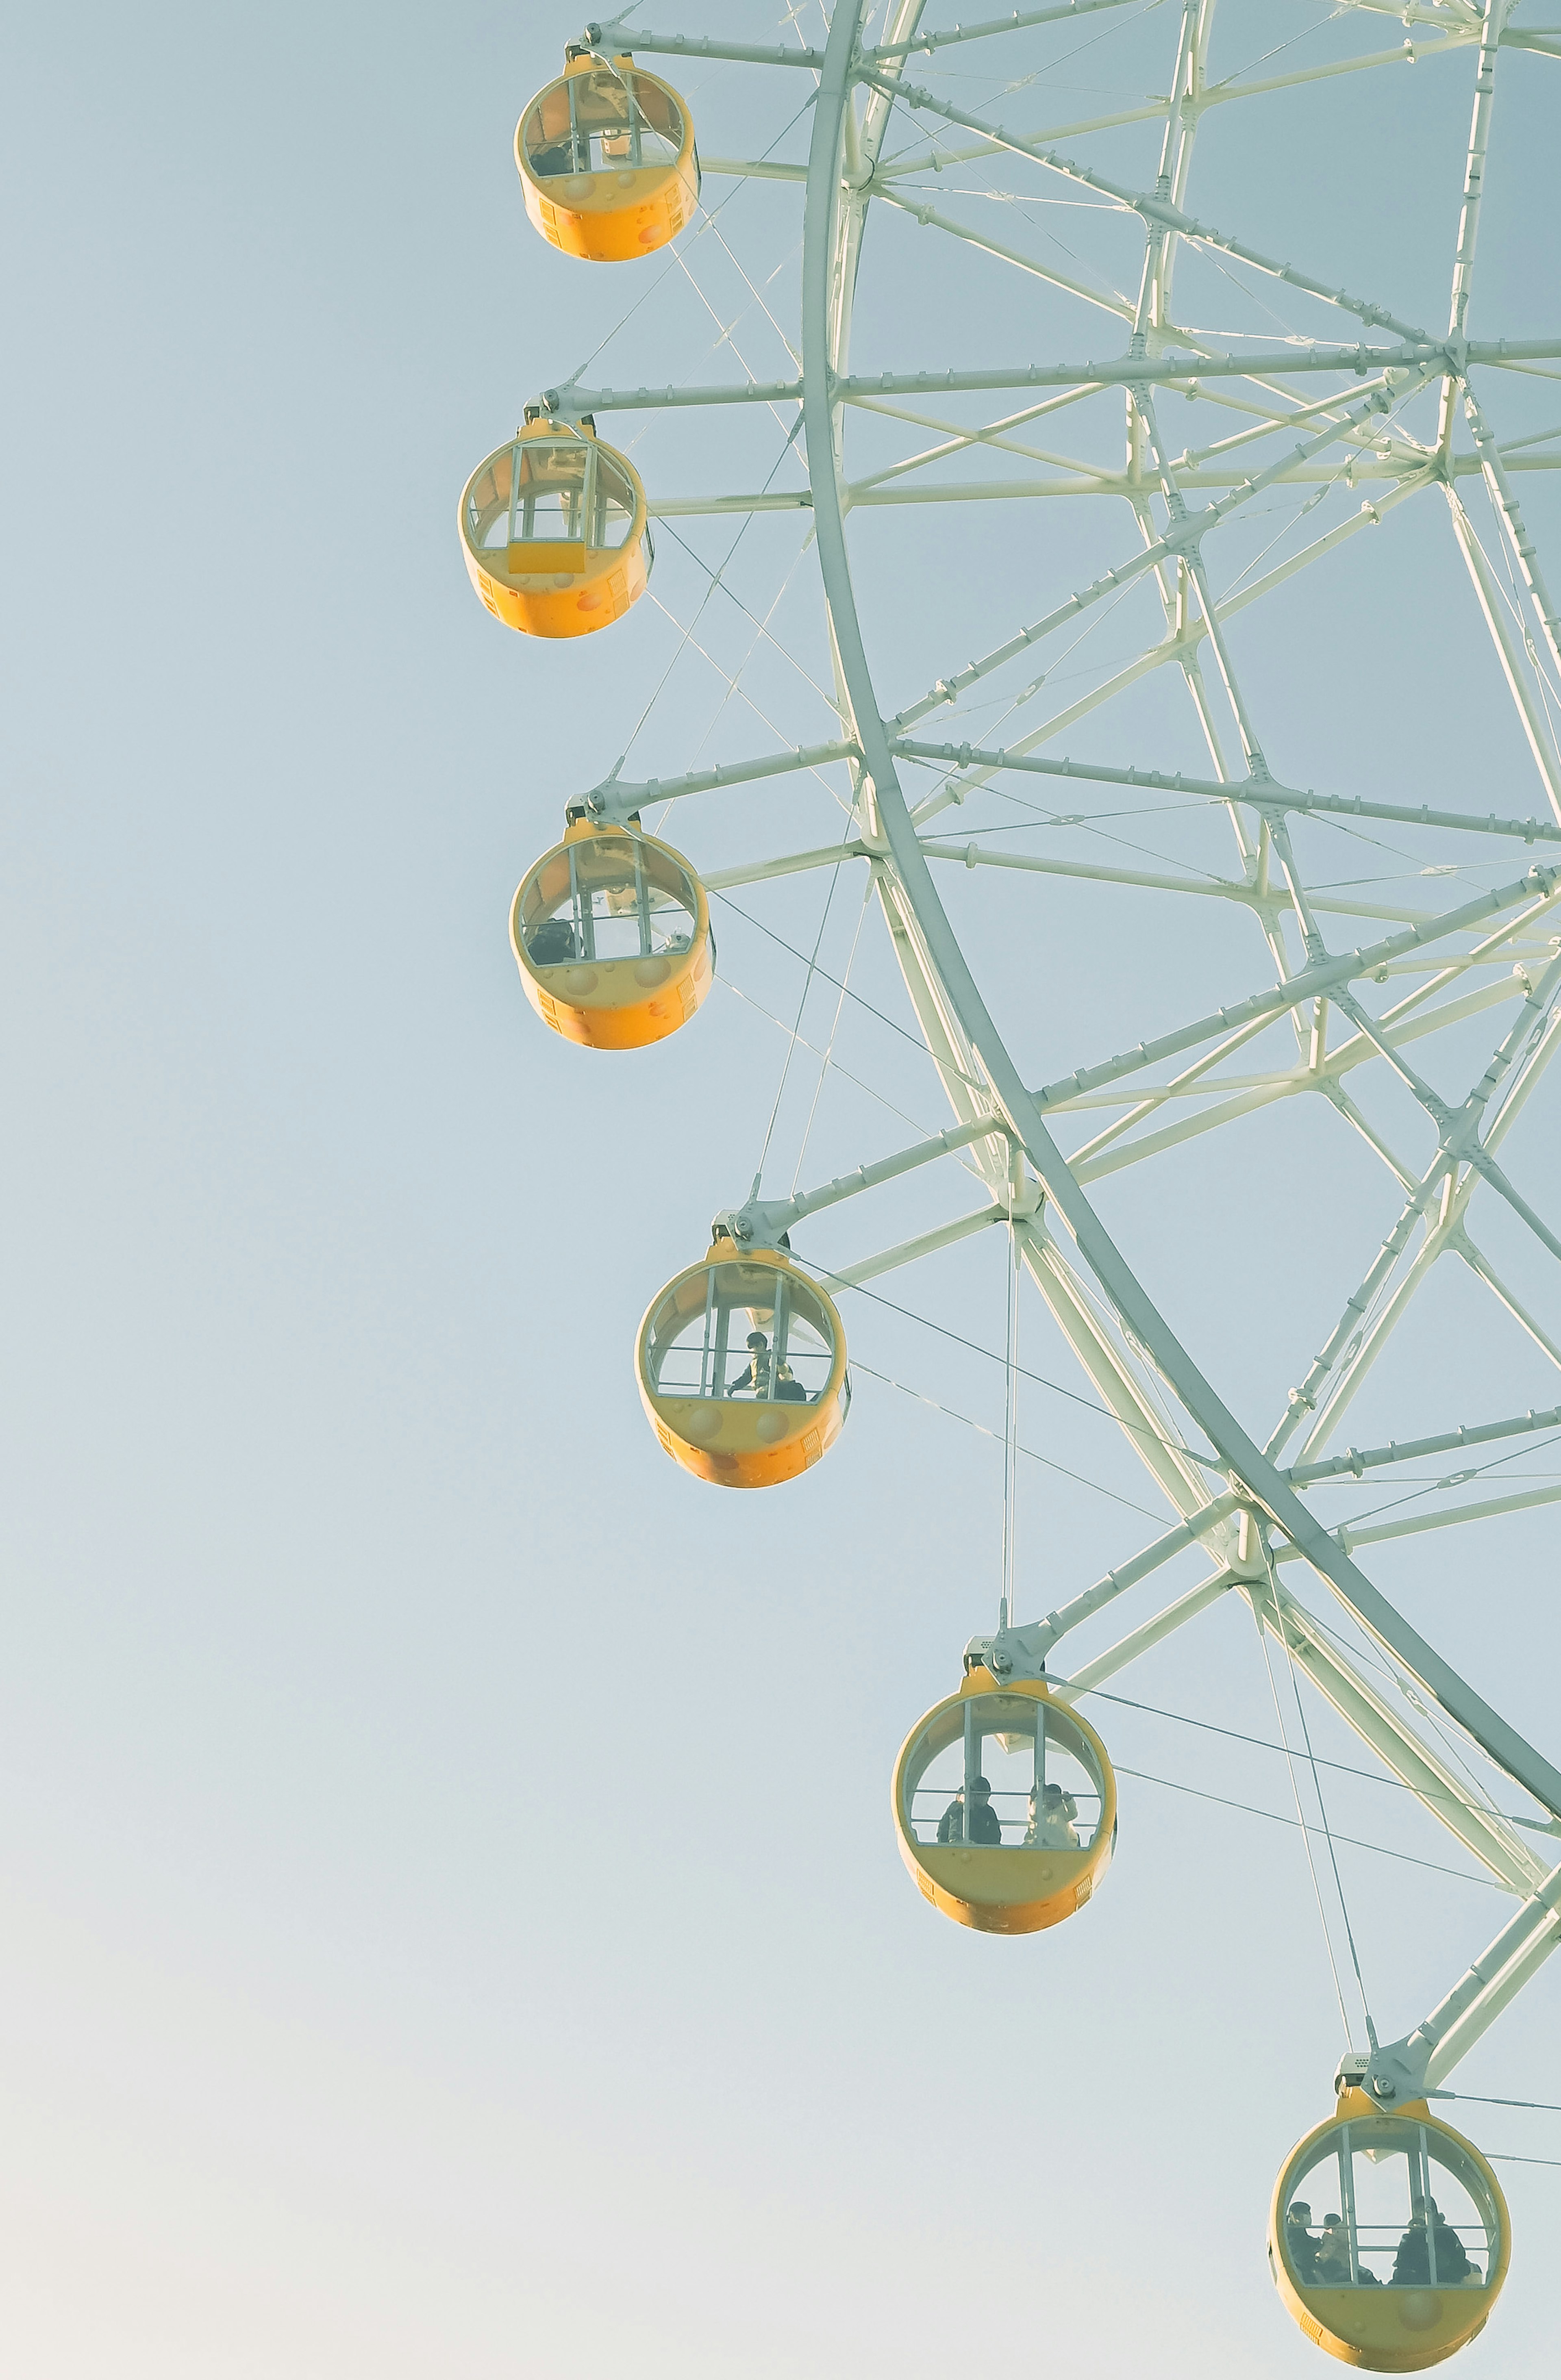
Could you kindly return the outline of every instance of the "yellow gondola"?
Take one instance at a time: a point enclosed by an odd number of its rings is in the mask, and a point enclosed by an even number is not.
[[[530,102],[516,128],[515,152],[529,216],[545,239],[567,254],[590,261],[618,261],[646,255],[668,243],[691,217],[700,193],[700,173],[691,121],[681,97],[662,80],[637,68],[627,55],[609,66],[587,54],[567,57],[565,75]]]
[[[1273,2277],[1287,2309],[1309,2338],[1340,2362],[1379,2373],[1418,2373],[1445,2360],[1482,2330],[1507,2274],[1511,2235],[1505,2199],[1492,2168],[1474,2145],[1432,2115],[1426,2101],[1408,2102],[1389,2116],[1359,2088],[1345,2088],[1335,2115],[1302,2139],[1280,2173],[1270,2209],[1268,2252]]]
[[[546,1024],[568,1039],[599,1050],[646,1048],[678,1029],[702,1003],[713,978],[713,947],[704,888],[677,853],[637,828],[577,821],[523,879],[511,906],[509,938],[526,995]]]
[[[638,1335],[636,1368],[643,1405],[665,1453],[700,1478],[730,1488],[762,1488],[793,1478],[821,1460],[840,1434],[850,1399],[844,1330],[830,1298],[780,1251],[739,1248],[732,1240],[718,1237],[705,1260],[676,1278],[652,1303]]]
[[[593,427],[539,419],[526,423],[510,443],[486,457],[469,480],[460,499],[458,524],[469,577],[484,605],[503,625],[536,637],[565,638],[590,634],[621,618],[644,590],[653,558],[643,486],[628,459],[596,440]]]
[[[954,1921],[977,1930],[1009,1935],[1034,1933],[1063,1922],[1091,1899],[1112,1859],[1116,1833],[1116,1791],[1109,1757],[1094,1730],[1038,1681],[999,1683],[983,1666],[970,1668],[957,1694],[936,1706],[910,1732],[896,1764],[892,1805],[900,1853],[926,1899]]]

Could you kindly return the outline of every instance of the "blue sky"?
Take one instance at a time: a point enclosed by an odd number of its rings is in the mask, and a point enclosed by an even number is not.
[[[722,981],[689,1030],[641,1060],[596,1059],[547,1036],[524,1004],[505,939],[514,884],[608,769],[644,779],[830,733],[828,660],[805,515],[663,523],[654,582],[631,618],[604,638],[546,648],[506,636],[481,612],[455,533],[460,486],[521,407],[581,366],[593,385],[784,373],[795,334],[800,196],[795,186],[708,180],[684,263],[576,266],[548,251],[523,218],[509,145],[522,104],[579,28],[553,0],[518,9],[38,12],[15,32],[6,642],[6,1656],[2,1663],[7,2149],[2,2161],[10,2357],[30,2380],[800,2379],[1047,2351],[1091,2376],[1301,2374],[1313,2357],[1276,2301],[1262,2234],[1274,2175],[1324,2111],[1343,2033],[1282,1758],[1135,1707],[1091,1713],[1123,1767],[1121,1849],[1107,1887],[1080,1921],[1029,1943],[976,1938],[937,1921],[901,1870],[887,1815],[894,1756],[996,1615],[1004,1268],[995,1232],[880,1283],[848,1310],[856,1400],[828,1462],[761,1498],[697,1487],[661,1455],[639,1406],[631,1335],[651,1295],[745,1193],[823,1181],[947,1120],[880,923],[848,869],[735,894],[716,909]],[[1544,808],[1437,496],[1412,504],[1244,618],[1243,669],[1290,783],[1519,814]],[[1343,1128],[1325,1135],[1298,1100],[1168,1161],[1109,1178],[1102,1209],[1224,1393],[1264,1433],[1397,1209],[1384,1172]],[[1440,327],[1466,142],[1470,50],[1215,113],[1195,171],[1200,212]],[[1265,980],[1238,922],[1143,892],[940,878],[983,986],[1034,1082]],[[1068,503],[864,510],[853,522],[869,649],[896,704],[1133,544]],[[1330,1813],[1369,1988],[1384,2034],[1407,2030],[1494,1932],[1506,1904],[1406,1796],[1341,1779]],[[1090,353],[1119,335],[1104,316],[884,211],[869,231],[853,355],[859,371]],[[1053,1327],[1027,1296],[1021,1616],[1060,1601],[1158,1532],[1165,1518]],[[1381,1550],[1373,1577],[1554,1757],[1554,1531],[1544,1510]],[[1556,1402],[1555,1372],[1467,1277],[1437,1281],[1345,1434],[1367,1441]],[[1556,67],[1505,52],[1479,281],[1478,335],[1548,335]],[[654,496],[801,483],[787,412],[603,418]],[[1275,1708],[1250,1612],[1229,1597],[1113,1690],[1157,1710],[1272,1739]],[[1009,109],[1049,126],[1157,91],[1174,38],[1167,10],[1037,36]],[[666,832],[706,871],[842,833],[835,779],[686,803]],[[709,157],[802,156],[807,76],[701,65],[676,74]],[[1502,2168],[1515,2215],[1513,2276],[1482,2362],[1524,2373],[1550,2333],[1557,2171]],[[1222,0],[1220,72],[1240,71],[1316,24],[1316,55],[1397,47],[1398,20]],[[1079,758],[1195,770],[1207,760],[1189,707],[1161,677],[1065,747]],[[1547,1973],[1460,2071],[1459,2087],[1561,2100]],[[828,1268],[970,1203],[974,1186],[921,1175],[817,1225],[803,1259]],[[1190,322],[1322,336],[1327,312],[1211,269],[1178,267]],[[1429,855],[1297,830],[1337,897],[1407,902]],[[830,1075],[797,1061],[776,1097],[804,975],[792,952],[850,979]],[[1179,868],[1230,866],[1228,840],[1197,817],[1089,813]],[[1136,271],[1116,217],[1019,216],[1053,261],[1087,251],[1091,273]],[[1561,2158],[1561,2129],[1539,2116],[1465,2110],[1490,2149]],[[1503,436],[1555,419],[1554,382],[1506,374],[1490,398]],[[1052,698],[1137,650],[1130,605],[1060,667]],[[782,39],[780,0],[702,1],[681,20]],[[1537,1099],[1512,1143],[1542,1194],[1559,1151]],[[1089,137],[1124,179],[1154,170],[1142,126]],[[1295,525],[1277,510],[1232,546],[1234,572]],[[1114,455],[1122,419],[1099,414],[1058,440]],[[853,426],[854,469],[900,451],[882,423]],[[1523,481],[1531,525],[1556,550],[1546,475]],[[1449,1091],[1494,1038],[1478,1020],[1447,1060]],[[803,1036],[830,1040],[835,995],[811,988]],[[1360,1759],[1327,1713],[1310,1712],[1319,1752]],[[1173,443],[1221,435],[1177,399]]]

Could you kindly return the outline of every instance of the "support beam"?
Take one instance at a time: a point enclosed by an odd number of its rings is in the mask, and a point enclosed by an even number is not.
[[[944,215],[928,203],[899,194],[890,183],[876,189],[878,200],[912,215],[923,228],[933,228],[972,246],[1119,319],[1132,320],[1132,308],[1115,297],[1104,295],[1017,249],[979,234]]]
[[[768,160],[737,160],[701,156],[701,176],[748,179],[771,179],[805,183],[807,178],[806,166]]]
[[[863,1166],[816,1189],[780,1201],[750,1201],[739,1213],[739,1224],[748,1224],[748,1232],[738,1231],[739,1239],[771,1240],[807,1217],[958,1150],[1007,1131],[1002,1121],[987,1115],[959,1125],[889,1157]]]
[[[1277,1583],[1263,1580],[1256,1586],[1238,1581],[1254,1599],[1265,1629],[1351,1730],[1500,1883],[1512,1891],[1529,1892],[1543,1873],[1543,1863],[1503,1816],[1482,1805],[1436,1749],[1426,1742],[1323,1631],[1319,1622]]]
[[[1427,2087],[1436,2088],[1561,1938],[1561,1865],[1541,1880],[1487,1949],[1439,2004],[1405,2040],[1374,2049],[1367,2065],[1364,2086],[1370,2095],[1386,2107],[1421,2095]]]
[[[1391,1541],[1467,1523],[1505,1516],[1525,1510],[1561,1501],[1561,1484],[1526,1491],[1375,1525],[1358,1528],[1343,1525],[1331,1532],[1342,1551],[1350,1552],[1362,1546]],[[1276,1550],[1275,1560],[1282,1562],[1301,1558],[1298,1548],[1283,1546]]]
[[[1206,623],[1194,619],[1079,701],[1046,721],[1007,750],[1026,753],[1047,742],[1156,668],[1176,662],[1185,670],[1206,634]],[[1227,594],[1217,606],[1222,622],[1263,599],[1308,566],[1334,552],[1369,526],[1377,526],[1409,498],[1433,482],[1428,478],[1397,485],[1372,511],[1360,511],[1238,593]],[[1028,633],[935,686],[928,697],[902,710],[889,724],[896,733],[958,697],[964,688],[1026,648],[1032,637]],[[978,771],[967,784],[946,783],[940,793],[920,803],[911,815],[918,827],[942,808],[960,802],[986,778]]]
[[[1168,523],[1164,534],[1087,586],[1077,589],[1063,602],[948,678],[938,681],[920,701],[898,712],[889,727],[900,735],[919,719],[1032,648],[1108,596],[1116,595],[1166,562],[1187,556],[1190,566],[1203,539],[1274,482],[1290,466],[1281,460],[1250,477],[1230,494],[1189,516],[1183,512]],[[1295,458],[1305,461],[1358,426],[1358,416],[1350,413],[1295,448]],[[1404,481],[1395,492],[1400,496],[1419,487],[1420,481]],[[1217,620],[1227,616],[1231,606],[1212,608]],[[1201,623],[1202,634],[1213,634],[1211,622]],[[1360,407],[1359,418],[1366,418],[1374,407]],[[1303,559],[1293,557],[1292,569]]]
[[[999,1630],[995,1636],[973,1638],[966,1647],[967,1658],[979,1655],[997,1679],[1043,1677],[1050,1652],[1062,1637],[1208,1535],[1242,1506],[1241,1496],[1229,1492],[1214,1499],[1196,1515],[1169,1531],[1139,1554],[1040,1621]]]
[[[1021,1259],[1057,1325],[1107,1410],[1118,1420],[1128,1444],[1177,1512],[1190,1519],[1205,1508],[1214,1494],[1201,1470],[1178,1450],[1101,1318],[1091,1305],[1041,1217],[1015,1226]]]
[[[1287,1475],[1297,1488],[1348,1475],[1359,1478],[1368,1469],[1422,1458],[1548,1428],[1561,1428],[1561,1406],[1470,1427],[1463,1425],[1456,1431],[1363,1451],[1352,1448],[1337,1458],[1291,1467]]]
[[[877,507],[1088,498],[1131,500],[1135,489],[1129,474],[1116,469],[1079,470],[1070,477],[883,484],[900,472],[925,468],[927,458],[920,458],[870,480],[849,485],[846,492],[848,510]],[[1357,489],[1363,485],[1422,487],[1423,465],[1368,456],[1333,468],[1285,462],[1264,476],[1264,489],[1281,487]],[[761,495],[651,502],[648,508],[652,517],[704,512],[735,514],[811,509],[811,499],[796,491]],[[1238,469],[1170,468],[1166,476],[1169,492],[1242,490],[1249,476]],[[1464,453],[1450,458],[1445,477],[1450,481],[1482,477],[1479,457]],[[1551,473],[1561,468],[1561,457],[1515,456],[1510,468],[1521,473]],[[964,444],[983,443],[974,431]]]
[[[851,741],[835,741],[689,772],[672,779],[628,783],[610,776],[570,808],[593,819],[621,822],[648,807],[716,790],[860,759],[856,746]]]
[[[1526,1936],[1518,1952],[1484,1986],[1474,2001],[1452,2020],[1433,2051],[1427,2064],[1426,2082],[1431,2090],[1437,2088],[1561,1944],[1561,1921],[1553,1912],[1549,1924],[1537,1924]]]
[[[1007,1223],[1006,1208],[994,1205],[903,1242],[875,1257],[866,1258],[835,1271],[820,1273],[833,1292],[849,1290],[929,1255],[935,1254],[995,1223]]]
[[[840,0],[833,17],[811,127],[802,273],[804,424],[821,571],[844,700],[871,785],[874,817],[892,856],[874,874],[893,880],[901,928],[916,947],[919,969],[958,1033],[1127,1335],[1145,1350],[1174,1396],[1207,1436],[1228,1472],[1304,1554],[1347,1610],[1405,1668],[1494,1762],[1554,1815],[1561,1815],[1561,1773],[1478,1695],[1345,1556],[1276,1467],[1244,1431],[1144,1290],[1069,1171],[997,1031],[938,898],[908,810],[873,687],[852,587],[836,471],[834,327],[846,302],[837,270],[854,249],[854,222],[840,205],[854,55],[864,0]],[[1015,1229],[1042,1269],[1046,1260],[1031,1224]],[[1413,932],[1408,942],[1448,929],[1445,923]],[[1210,1500],[1200,1483],[1189,1500],[1194,1511]],[[1184,1463],[1159,1432],[1162,1454]],[[1181,218],[1174,227],[1202,233]]]
[[[951,766],[1037,774],[1058,779],[1144,788],[1180,795],[1194,795],[1223,802],[1242,801],[1260,810],[1373,819],[1395,823],[1506,836],[1531,844],[1537,841],[1561,843],[1561,823],[1535,818],[1522,820],[1489,813],[1485,815],[1304,792],[1273,781],[1227,782],[1134,768],[1121,769],[963,744],[938,744],[900,737],[892,746],[897,756],[933,760]]]
[[[1339,1087],[1340,1074],[1381,1053],[1358,1036],[1330,1054],[1320,1067],[1302,1066],[1265,1082],[1253,1080],[1221,1104],[1174,1124],[1104,1147],[1104,1134],[1087,1146],[1092,1153],[1076,1150],[1069,1160],[1077,1179],[1086,1184],[1236,1120],[1280,1099],[1315,1092],[1339,1107],[1347,1121],[1360,1128],[1361,1121]],[[1518,996],[1518,987],[1504,981],[1414,1020],[1384,1037],[1392,1049]],[[1367,1140],[1408,1193],[1414,1185],[1367,1127]],[[1226,1087],[1219,1080],[1188,1087],[1205,1096]],[[1140,1116],[1160,1103],[1150,1093],[1138,1111]],[[1122,1134],[1138,1118],[1125,1117],[1118,1129]],[[1069,1105],[1091,1105],[1088,1099]]]
[[[1105,1683],[1221,1599],[1233,1586],[1256,1598],[1265,1629],[1353,1733],[1505,1889],[1527,1895],[1544,1876],[1544,1865],[1503,1815],[1487,1810],[1433,1747],[1427,1745],[1282,1586],[1271,1594],[1265,1582],[1240,1577],[1229,1567],[1220,1570],[1065,1679],[1051,1681],[1057,1699],[1067,1705]]]
[[[972,131],[996,146],[1049,167],[1069,180],[1099,191],[1139,214],[1152,232],[1157,225],[1231,255],[1268,275],[1352,313],[1369,324],[1380,324],[1408,342],[1423,342],[1429,335],[1420,327],[1400,320],[1386,309],[1318,279],[1226,236],[1195,219],[1160,195],[1126,186],[1047,149],[1035,140],[1009,135],[1003,128],[952,105],[928,91],[902,82],[897,95],[913,109],[932,113]],[[878,78],[866,71],[862,79],[876,84]]]
[[[1280,379],[1320,372],[1363,376],[1415,368],[1439,372],[1449,360],[1445,345],[1412,336],[1392,348],[1354,346],[1284,348],[1246,356],[1189,354],[1002,367],[978,371],[925,371],[829,378],[831,401],[1034,387],[1071,388],[1089,383],[1126,386],[1138,382],[1193,384],[1204,379]],[[541,403],[549,413],[567,414],[658,410],[718,405],[793,403],[802,395],[802,383],[793,380],[712,385],[587,389],[570,382],[543,393]],[[1561,340],[1505,340],[1468,343],[1465,358],[1470,366],[1561,358]]]
[[[1126,1668],[1223,1597],[1238,1582],[1234,1572],[1224,1568],[1078,1670],[1069,1680],[1053,1680],[1053,1693],[1063,1704],[1070,1704]]]
[[[1550,722],[1525,670],[1522,654],[1505,609],[1503,593],[1457,490],[1449,484],[1445,490],[1456,536],[1504,674],[1555,817],[1561,823],[1561,759]]]
[[[1095,1066],[1083,1068],[1030,1095],[1038,1109],[1115,1081],[1247,1023],[1275,1018],[1304,1002],[1361,977],[1372,975],[1378,967],[1411,951],[1466,929],[1536,893],[1546,898],[1561,877],[1561,869],[1535,868],[1519,881],[1342,957],[1308,967],[1267,992],[1257,994]]]
[[[1040,8],[1012,11],[1004,17],[941,32],[920,31],[912,37],[864,49],[863,61],[874,65],[917,54],[931,55],[945,47],[1058,21],[1071,21],[1100,10],[1123,5],[1125,0],[1066,0],[1066,5],[1054,5]]]
[[[658,33],[637,23],[616,18],[589,23],[584,30],[594,50],[617,57],[633,52],[678,57],[799,67],[815,72],[822,68],[824,53],[811,48],[770,44],[758,45],[729,42],[709,37],[678,33]]]
[[[841,844],[836,844],[701,875],[701,880],[707,892],[713,893],[815,868],[838,865],[844,860],[870,856],[870,847],[859,840]]]

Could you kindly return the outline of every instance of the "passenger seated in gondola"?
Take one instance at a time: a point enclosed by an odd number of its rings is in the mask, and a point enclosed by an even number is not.
[[[578,954],[575,932],[567,919],[555,918],[544,921],[534,929],[528,940],[528,953],[533,964],[540,966],[572,962]]]
[[[793,1402],[808,1402],[807,1390],[796,1378],[789,1364],[782,1361],[776,1369],[775,1401]]]
[[[975,1844],[1000,1845],[1002,1840],[1000,1821],[991,1805],[991,1787],[985,1777],[978,1777],[974,1783],[968,1837],[966,1828],[965,1794],[961,1789],[940,1818],[937,1840],[941,1843],[957,1843],[967,1840]]]
[[[1319,2243],[1311,2232],[1311,2211],[1308,2203],[1298,2200],[1289,2204],[1286,2220],[1285,2241],[1287,2253],[1298,2277],[1304,2285],[1314,2283]]]
[[[579,134],[571,121],[568,91],[567,86],[555,86],[530,115],[526,137],[528,161],[532,174],[540,179],[591,171],[589,139]]]
[[[1411,2198],[1411,2224],[1399,2241],[1391,2279],[1392,2286],[1426,2288],[1432,2285],[1431,2251],[1434,2245],[1436,2286],[1454,2286],[1479,2276],[1478,2269],[1471,2265],[1457,2233],[1444,2220],[1434,2200],[1418,2195]]]
[[[1314,2278],[1320,2286],[1335,2287],[1350,2286],[1352,2281],[1348,2233],[1341,2218],[1335,2212],[1324,2216],[1322,2234],[1315,2246]],[[1376,2277],[1361,2263],[1358,2267],[1360,2283],[1375,2286]]]
[[[528,157],[531,172],[539,180],[570,175],[580,169],[577,164],[572,139],[567,135],[562,140],[543,148],[528,150]]]
[[[1348,2239],[1336,2213],[1324,2216],[1322,2232],[1316,2242],[1313,2271],[1316,2281],[1323,2286],[1347,2286],[1350,2279]]]
[[[1048,1782],[1038,1798],[1033,1790],[1030,1797],[1029,1816],[1022,1845],[1057,1850],[1078,1850],[1080,1846],[1076,1822],[1078,1815],[1077,1802],[1055,1782]]]
[[[758,1399],[766,1396],[769,1387],[772,1359],[768,1340],[765,1333],[757,1330],[749,1333],[746,1343],[750,1354],[747,1369],[728,1384],[727,1394],[732,1396],[750,1391]]]

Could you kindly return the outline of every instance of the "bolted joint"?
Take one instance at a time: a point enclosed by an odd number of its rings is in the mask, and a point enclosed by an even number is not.
[[[593,395],[571,383],[561,388],[543,390],[534,406],[527,406],[525,412],[528,420],[543,418],[588,430],[594,435]]]
[[[614,774],[566,807],[566,819],[570,824],[585,819],[599,823],[624,825],[637,820],[643,807],[658,798],[658,781],[643,783],[623,783]]]
[[[1045,1204],[1044,1189],[1038,1178],[1026,1172],[1020,1182],[1010,1184],[1007,1200],[1000,1202],[1010,1219],[1016,1220],[1030,1220],[1040,1214]]]
[[[1378,2046],[1367,2052],[1348,2052],[1341,2061],[1335,2079],[1335,2094],[1354,2087],[1385,2110],[1425,2097],[1427,2090],[1427,2071],[1433,2043],[1421,2032],[1395,2043]]]
[[[1257,1507],[1244,1504],[1226,1525],[1226,1563],[1242,1585],[1262,1585],[1268,1575],[1264,1554],[1264,1517]],[[1244,1495],[1249,1492],[1239,1479],[1230,1474],[1232,1491]]]
[[[712,1241],[731,1240],[738,1249],[755,1248],[790,1254],[790,1242],[786,1225],[790,1220],[790,1208],[786,1203],[750,1199],[743,1208],[719,1210],[711,1225]]]
[[[1207,524],[1201,514],[1189,514],[1181,520],[1169,522],[1160,541],[1165,548],[1180,555],[1200,552],[1201,540]]]
[[[973,1637],[966,1646],[965,1664],[967,1670],[978,1661],[986,1666],[1000,1684],[1015,1679],[1045,1680],[1045,1657],[1058,1637],[1055,1612],[1022,1629],[1002,1628],[993,1636]]]

